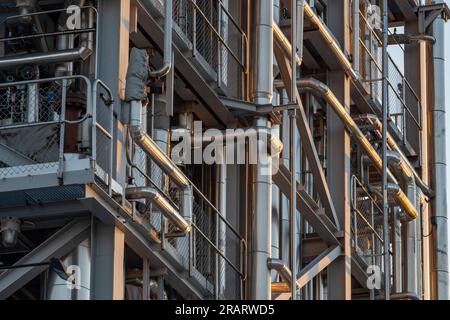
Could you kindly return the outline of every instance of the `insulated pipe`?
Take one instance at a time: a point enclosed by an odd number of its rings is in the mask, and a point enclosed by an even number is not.
[[[62,258],[62,261],[65,266],[70,266],[72,270],[67,270],[69,274],[73,272],[75,273],[75,283],[73,283],[73,287],[69,285],[67,281],[58,276],[55,272],[49,272],[46,293],[46,300],[89,300],[91,297],[90,290],[91,292],[91,250],[90,239],[86,239],[79,244],[68,254]],[[79,284],[79,288],[74,287]]]
[[[165,4],[164,8],[165,13],[164,30],[164,50],[163,65],[160,69],[149,72],[149,76],[153,78],[161,78],[166,76],[170,71],[172,67],[172,36],[173,14],[173,0],[165,0]]]
[[[126,189],[126,198],[129,200],[138,200],[145,199],[156,205],[169,220],[181,231],[185,234],[189,233],[190,229],[190,223],[164,198],[156,189],[149,187],[131,187]]]
[[[273,0],[258,0],[254,2],[254,14],[251,16],[255,23],[252,23],[253,30],[252,53],[253,69],[252,67],[253,83],[253,88],[251,96],[254,103],[261,105],[268,105],[272,103],[273,80],[273,68],[271,67],[273,64],[273,37],[274,33],[273,28]]]
[[[282,260],[273,258],[269,258],[267,261],[267,265],[269,269],[274,270],[278,273],[280,277],[283,282],[288,284],[289,287],[291,287],[292,279],[292,272]]]
[[[42,53],[35,53],[23,55],[18,55],[2,57],[0,60],[0,70],[14,67],[27,64],[42,64],[57,63],[74,61],[79,60],[85,60],[92,54],[92,50],[85,47],[81,47],[76,49],[70,49],[58,51]]]
[[[274,36],[274,40],[281,45],[281,46],[285,52],[285,54],[290,56],[292,52],[292,47],[290,42],[285,35],[276,22],[274,20],[273,24]],[[298,54],[296,56],[296,62],[299,67],[302,63],[302,61]]]
[[[252,128],[248,130],[244,130],[220,131],[220,135],[216,130],[210,132],[206,131],[203,135],[199,136],[195,135],[192,138],[192,142],[195,147],[207,143],[212,143],[224,145],[230,142],[236,142],[238,144],[245,144],[247,139],[255,139],[256,142],[259,137],[266,136],[270,146],[268,149],[270,157],[275,157],[279,156],[283,149],[283,144],[279,138],[274,134],[273,134],[269,128]],[[172,131],[172,136],[178,136],[191,135],[191,130],[183,128],[178,128],[173,130]]]
[[[133,139],[151,158],[157,165],[163,169],[166,174],[170,176],[179,187],[184,188],[190,187],[189,182],[182,171],[175,165],[161,149],[154,140],[150,138],[146,132],[141,129],[141,113],[142,103],[139,101],[131,101],[130,131]]]
[[[170,159],[160,148],[153,139],[151,139],[141,126],[141,111],[142,105],[140,101],[131,101],[130,129],[132,138],[135,142],[165,173],[171,177],[174,181],[182,190],[181,216],[190,224],[192,220],[192,204],[193,198],[192,189],[188,180],[183,173]]]
[[[347,130],[357,139],[380,173],[382,170],[382,159],[358,127],[350,115],[329,88],[324,83],[312,78],[304,79],[298,81],[300,91],[305,91],[309,90],[316,94],[318,94],[326,100],[346,126]],[[401,189],[399,188],[395,195],[398,202],[402,206],[410,220],[416,219],[418,215],[414,205],[411,203]],[[398,185],[398,182],[390,170],[387,170],[388,179],[392,183]]]
[[[57,37],[56,42],[56,46],[59,51],[70,50],[74,48],[74,34],[62,34]],[[70,75],[73,73],[73,61],[69,61],[64,63],[57,66],[56,69],[55,76],[59,76]],[[57,27],[59,31],[67,31],[67,20],[68,12],[64,11],[59,15]],[[68,8],[73,5],[79,7],[83,7],[85,3],[85,0],[66,0],[63,7]],[[87,47],[85,42],[81,42],[80,46],[88,48],[92,51],[92,48]]]
[[[416,184],[428,198],[434,198],[435,194],[431,188],[424,182],[410,163],[409,161],[388,131],[387,136],[387,142],[392,151],[396,152],[401,156],[402,160],[401,170],[405,173],[409,171],[413,174]],[[362,120],[367,121],[372,125],[374,125],[377,131],[379,138],[381,135],[382,123],[376,115],[368,114],[365,115],[361,115],[356,118],[357,120],[361,119]]]
[[[304,6],[305,14],[316,28],[317,28],[322,36],[338,59],[344,70],[350,77],[354,79],[358,79],[357,73],[353,70],[351,62],[348,59],[346,55],[345,55],[327,27],[322,21],[315,13],[308,3],[305,2]]]
[[[446,101],[446,79],[445,72],[446,68],[445,51],[445,44],[448,39],[446,35],[445,22],[442,16],[438,16],[433,23],[433,35],[436,39],[436,43],[433,48],[434,82],[434,107],[430,116],[434,124],[433,129],[433,175],[436,194],[433,204],[433,209],[435,221],[434,230],[434,266],[433,274],[435,277],[437,299],[448,300],[450,295],[449,284],[448,237],[447,178],[447,159],[446,150],[447,146],[446,137],[446,114],[447,110]],[[443,3],[446,1],[438,0],[434,3]]]
[[[269,156],[267,163],[263,164],[259,162],[254,166],[253,183],[254,194],[258,196],[254,198],[254,213],[252,216],[252,239],[250,249],[251,266],[250,279],[250,299],[255,300],[269,300],[271,297],[271,272],[267,265],[267,260],[271,255],[271,233],[272,179],[271,172],[272,160]],[[266,118],[257,118],[255,125],[258,127],[267,127],[269,123]]]

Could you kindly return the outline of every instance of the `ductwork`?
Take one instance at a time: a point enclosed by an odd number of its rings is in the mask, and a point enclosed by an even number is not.
[[[311,91],[315,94],[318,94],[326,100],[343,122],[349,132],[356,138],[367,154],[379,172],[381,173],[382,169],[382,161],[381,157],[358,127],[350,115],[329,88],[323,83],[315,79],[312,78],[308,79],[303,79],[298,81],[300,91]],[[416,219],[418,215],[414,205],[409,201],[407,197],[399,187],[397,194],[396,192],[395,196],[399,205],[401,205],[410,220]],[[388,178],[390,182],[399,185],[393,174],[388,169]]]
[[[185,234],[189,233],[190,229],[190,212],[183,212],[182,215],[167,201],[165,197],[160,194],[156,189],[149,187],[132,187],[126,189],[126,198],[129,200],[140,200],[145,199],[154,204],[158,207],[171,223],[175,225],[179,230]],[[182,206],[185,209],[190,207],[188,206]],[[183,204],[184,202],[184,196],[183,198]],[[184,219],[187,218],[188,220]]]
[[[163,65],[160,69],[152,71],[149,74],[150,77],[155,78],[161,78],[167,75],[170,71],[172,67],[172,36],[173,14],[173,0],[165,0],[165,7],[164,36],[164,50]]]

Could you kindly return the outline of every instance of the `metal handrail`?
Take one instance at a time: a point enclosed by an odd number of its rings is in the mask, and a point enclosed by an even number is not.
[[[231,55],[233,58],[240,66],[244,71],[246,74],[247,70],[246,62],[242,62],[231,49],[223,38],[206,16],[201,9],[195,2],[194,0],[188,0],[189,2],[192,6],[194,11],[200,14],[200,17],[205,21],[217,38]],[[243,33],[242,29],[239,28],[238,30],[244,38],[246,43],[246,46],[248,46],[248,41],[247,36]],[[231,16],[224,7],[222,3],[220,1],[220,8],[222,8],[218,10],[223,10],[227,15],[229,17]]]
[[[94,78],[97,78],[98,68],[98,52],[99,34],[96,29],[99,25],[100,21],[99,14],[97,8],[93,6],[80,6],[80,10],[86,9],[94,11],[96,24],[96,28],[89,28],[73,30],[54,32],[37,34],[27,35],[23,35],[15,38],[21,39],[56,36],[61,35],[67,34],[90,33],[95,33],[95,61],[94,68],[95,66]],[[3,20],[0,24],[3,24],[10,20],[19,18],[24,17],[31,17],[46,14],[62,12],[67,12],[67,7],[62,9],[55,9],[43,11],[33,12],[17,15],[9,16]],[[5,38],[0,38],[0,42],[5,42],[14,40],[14,38],[3,37]]]
[[[400,70],[390,55],[388,55],[389,61],[389,65],[393,66],[398,74],[400,75],[403,84],[406,85],[418,104],[419,110],[418,109],[419,115],[422,108],[420,99],[417,94],[411,86],[407,79]],[[388,77],[387,81],[389,86],[392,90],[404,109],[411,117],[417,126],[419,130],[422,130],[422,126],[419,120],[415,117],[410,109],[406,103],[405,97],[401,97],[397,91],[391,81]],[[368,30],[372,35],[377,42],[380,47],[382,43],[377,33],[373,28],[368,22],[363,13],[359,12],[361,20],[363,21]],[[369,56],[373,63],[375,65],[379,72],[382,72],[382,69],[377,60],[373,55],[371,51],[365,44],[359,35],[359,42]],[[374,81],[378,81],[381,79],[375,79]]]

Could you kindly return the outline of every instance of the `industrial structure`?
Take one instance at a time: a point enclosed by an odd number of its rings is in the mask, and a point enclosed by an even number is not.
[[[127,299],[131,300],[230,299],[236,300],[259,299],[325,300],[330,299],[449,299],[444,49],[444,25],[450,14],[445,1],[399,0],[0,0],[0,299]],[[183,162],[174,160],[174,153],[187,135],[192,143],[182,151]],[[61,261],[67,270],[55,270],[55,261]],[[229,151],[242,155],[241,161],[229,157]],[[226,141],[227,154],[215,147]],[[205,161],[206,153],[216,161]]]

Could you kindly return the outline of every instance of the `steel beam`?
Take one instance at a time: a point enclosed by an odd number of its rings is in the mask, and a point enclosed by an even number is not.
[[[46,262],[53,258],[60,258],[72,250],[83,240],[89,236],[89,229],[90,223],[89,219],[78,219],[71,222],[59,230],[32,251],[15,263],[14,265],[20,265]],[[7,298],[22,287],[47,268],[46,266],[40,266],[38,267],[31,267],[14,269],[10,269],[4,272],[0,276],[0,300]]]
[[[343,233],[343,255],[334,261],[328,268],[328,298],[332,300],[339,299],[351,299],[351,232],[350,227],[351,223],[350,196],[350,174],[351,170],[350,163],[350,137],[344,125],[331,107],[327,107],[327,179],[333,201],[335,205],[340,226]],[[328,3],[328,26],[333,32],[344,53],[350,48],[350,34],[347,28],[349,24],[350,8],[349,2],[344,0],[336,0]],[[342,104],[348,108],[350,104],[350,79],[343,70],[329,72],[328,80],[330,88]]]
[[[298,106],[297,121],[297,126],[300,133],[300,138],[312,171],[314,179],[314,183],[318,192],[326,213],[334,223],[338,230],[340,226],[336,213],[326,178],[324,173],[314,144],[312,135],[301,100],[298,89],[296,93]],[[283,50],[275,41],[274,47],[275,56],[279,67],[281,76],[289,95],[291,96],[292,89],[290,87],[292,72],[290,62],[285,55]]]

